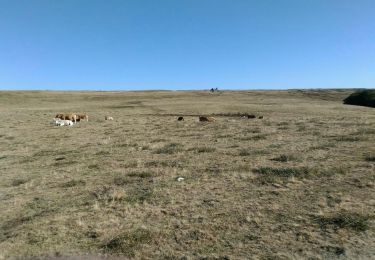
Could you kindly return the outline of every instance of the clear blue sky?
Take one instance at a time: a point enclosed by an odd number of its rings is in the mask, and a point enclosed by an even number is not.
[[[212,87],[241,89],[302,88],[375,87],[375,0],[99,0],[0,0],[0,89],[203,89]]]

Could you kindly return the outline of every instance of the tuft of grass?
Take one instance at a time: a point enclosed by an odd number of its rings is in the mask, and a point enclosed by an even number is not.
[[[11,183],[12,186],[18,186],[23,184],[27,182],[29,180],[25,179],[14,179]]]
[[[307,177],[315,172],[315,170],[306,167],[296,168],[276,168],[266,167],[262,167],[254,170],[253,171],[259,174],[257,180],[261,182],[261,184],[275,183],[279,181],[285,182],[289,180],[289,179],[293,177],[297,178],[302,179]]]
[[[173,154],[182,151],[182,145],[177,143],[170,143],[156,150],[155,151],[156,154]]]
[[[277,157],[272,159],[274,161],[284,162],[288,162],[291,161],[296,160],[296,157],[293,155],[281,154],[283,155],[281,155]]]
[[[265,134],[256,134],[258,135],[248,136],[237,138],[240,140],[245,141],[252,140],[256,141],[261,140],[265,140],[267,135]]]
[[[375,162],[375,155],[368,155],[365,157],[365,161],[371,162]]]
[[[99,164],[90,164],[89,166],[88,164],[88,169],[95,170],[101,169],[100,168]]]
[[[372,218],[368,215],[364,215],[357,213],[344,212],[341,212],[327,216],[320,216],[316,219],[321,228],[325,229],[326,228],[330,226],[331,226],[335,228],[340,228],[351,229],[357,231],[363,231],[361,232],[368,230],[369,226],[369,220]]]
[[[340,137],[335,137],[334,139],[335,141],[344,142],[352,142],[367,141],[368,139],[368,137],[364,136],[338,136]]]
[[[251,151],[247,149],[241,149],[239,153],[240,156],[250,156],[251,155]]]
[[[269,154],[269,151],[265,150],[256,150],[244,149],[246,148],[239,150],[239,156],[249,156],[264,155]]]
[[[124,255],[130,257],[134,257],[136,250],[142,247],[142,245],[150,243],[152,239],[152,235],[150,231],[146,229],[140,228],[136,228],[138,229],[127,231],[117,235],[109,240],[104,242],[101,247],[106,253],[113,254],[117,254]]]
[[[87,183],[83,180],[71,180],[67,182],[66,182],[61,185],[61,187],[66,188],[77,186],[83,185],[82,186],[86,184]]]
[[[182,167],[182,163],[179,161],[156,161],[152,160],[154,161],[149,161],[145,163],[145,167],[149,168],[152,167],[170,167],[175,168],[179,167],[180,168]]]
[[[208,147],[202,146],[204,147],[196,147],[188,149],[188,151],[194,151],[198,153],[207,153],[214,152],[216,149],[212,147]]]
[[[325,143],[310,147],[309,150],[329,150],[329,149],[334,147],[337,145],[333,142],[327,142],[329,143]]]
[[[118,187],[113,187],[105,185],[98,187],[90,193],[94,196],[94,198],[101,202],[105,203],[113,201],[119,201],[117,202],[123,201],[126,197],[125,191],[122,188]]]
[[[149,178],[153,176],[154,174],[153,172],[147,171],[143,171],[139,172],[132,172],[128,174],[127,175],[127,176],[132,177],[145,178]]]
[[[262,167],[260,168],[255,170],[255,172],[264,175],[272,175],[285,178],[295,177],[299,177],[302,178],[307,176],[311,173],[310,169],[306,167],[298,168],[276,168],[266,167]]]
[[[154,193],[153,188],[149,185],[140,185],[136,187],[135,187],[128,192],[128,197],[127,195],[126,201],[130,203],[144,203],[142,202],[148,201],[153,197]]]

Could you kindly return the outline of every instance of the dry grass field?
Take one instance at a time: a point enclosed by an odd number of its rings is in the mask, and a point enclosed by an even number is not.
[[[68,256],[101,258],[105,256],[138,259],[375,259],[375,110],[371,108],[343,105],[342,101],[352,91],[280,91],[166,92],[0,92],[0,259],[17,258],[64,258]],[[57,112],[87,112],[90,120],[73,126],[56,127],[49,123]],[[198,122],[198,115],[215,116],[216,123]],[[237,113],[251,113],[265,118],[247,119],[239,117]],[[177,122],[178,115],[184,115],[185,121]],[[104,121],[106,115],[112,116],[114,121]]]

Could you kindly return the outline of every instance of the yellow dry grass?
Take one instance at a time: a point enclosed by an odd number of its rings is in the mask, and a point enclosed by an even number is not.
[[[332,91],[288,91],[162,92],[0,92],[0,259],[12,258],[92,255],[99,258],[106,255],[140,259],[328,259],[336,258],[369,259],[375,255],[374,213],[375,209],[375,172],[374,168],[375,142],[375,109],[343,105],[341,101],[350,91]],[[71,127],[57,127],[49,124],[54,115],[60,112],[74,112],[87,113],[90,120]],[[212,123],[198,122],[198,115],[214,116],[217,120]],[[239,117],[238,113],[262,115],[264,119],[246,119]],[[177,115],[184,115],[185,121],[177,122]],[[105,121],[104,116],[112,116],[114,121]]]

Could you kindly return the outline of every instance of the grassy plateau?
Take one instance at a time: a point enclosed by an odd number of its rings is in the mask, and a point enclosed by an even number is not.
[[[0,259],[68,259],[289,259],[375,259],[375,108],[344,105],[341,101],[353,92],[349,90],[293,91],[221,91],[212,93],[203,91],[85,92],[1,91],[0,99]],[[83,112],[89,114],[89,121],[61,127],[50,124],[54,115],[63,112]],[[216,122],[198,122],[199,115],[215,117]],[[113,117],[113,121],[104,120],[105,115]],[[240,117],[252,113],[256,118]],[[177,121],[177,116],[183,116],[185,121]]]

